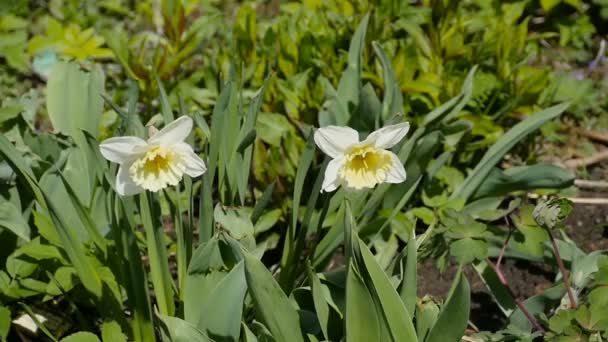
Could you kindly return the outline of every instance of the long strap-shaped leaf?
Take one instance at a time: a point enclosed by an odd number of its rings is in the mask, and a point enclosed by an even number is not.
[[[569,105],[569,103],[563,103],[531,115],[528,118],[514,126],[493,145],[486,153],[479,163],[457,190],[452,193],[450,199],[460,198],[468,200],[488,175],[492,169],[503,157],[507,153],[522,139],[545,123],[559,116]]]
[[[0,153],[10,165],[14,172],[18,175],[18,179],[23,182],[34,195],[39,204],[47,210],[57,231],[63,247],[70,261],[74,266],[79,277],[86,289],[100,299],[102,293],[101,278],[88,258],[82,245],[74,235],[72,230],[67,226],[60,210],[56,205],[48,200],[48,197],[39,186],[31,170],[17,151],[4,135],[0,135]]]
[[[378,263],[367,246],[358,236],[356,230],[356,224],[349,204],[346,201],[344,224],[347,255],[350,259],[350,265],[347,284],[347,310],[346,314],[347,326],[347,336],[349,336],[348,328],[349,314],[354,314],[348,307],[349,290],[361,292],[358,275],[360,275],[368,291],[381,314],[378,318],[382,319],[380,326],[386,326],[393,341],[406,342],[417,342],[417,336],[412,322],[412,318],[396,290],[393,286],[388,276]]]
[[[446,302],[443,306],[436,322],[431,329],[425,342],[435,342],[460,341],[463,335],[467,325],[470,311],[470,288],[467,279],[462,273],[462,269],[459,269],[458,273],[454,281],[454,284]]]
[[[150,266],[150,271],[155,294],[157,299],[157,303],[160,313],[164,315],[173,316],[175,310],[175,306],[173,298],[173,289],[171,275],[169,270],[167,254],[164,242],[164,233],[162,225],[158,221],[155,211],[151,208],[151,204],[147,193],[140,194],[140,212],[142,221],[146,235]]]
[[[256,314],[260,319],[268,328],[277,342],[303,342],[298,314],[281,288],[264,265],[253,256],[247,252],[243,251],[245,263],[245,273],[250,293],[255,304]]]

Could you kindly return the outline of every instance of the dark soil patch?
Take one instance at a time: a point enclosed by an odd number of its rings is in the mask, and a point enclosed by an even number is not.
[[[587,253],[599,250],[608,249],[608,230],[606,229],[608,225],[608,205],[576,204],[572,213],[566,223],[566,231],[569,237],[576,242],[577,246]],[[608,193],[602,192],[585,191],[580,193],[580,197],[601,198],[608,198]]]
[[[586,253],[608,248],[608,205],[593,205],[576,203],[573,211],[566,223],[566,234]],[[505,259],[501,267],[513,291],[517,297],[523,300],[540,293],[552,286],[555,274],[549,266],[541,263],[533,263],[511,259]],[[476,325],[479,329],[495,331],[505,327],[507,320],[500,310],[474,270],[468,268],[464,271],[471,285],[471,322]],[[419,265],[418,295],[423,296],[428,294],[439,299],[444,299],[448,292],[457,270],[457,265],[451,265],[442,273],[436,268],[434,260],[427,260]],[[587,197],[608,198],[608,193],[602,192],[581,191],[579,197]]]

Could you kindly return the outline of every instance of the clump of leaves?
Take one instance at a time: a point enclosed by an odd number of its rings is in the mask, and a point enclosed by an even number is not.
[[[58,21],[49,17],[46,24],[46,34],[33,36],[28,43],[28,51],[30,56],[34,57],[46,52],[54,52],[61,56],[81,62],[89,59],[94,60],[113,58],[113,54],[111,50],[103,47],[105,43],[104,38],[96,33],[93,28],[82,29],[78,24],[71,23],[64,26]]]
[[[22,18],[10,14],[8,15],[0,16],[0,57],[4,58],[9,66],[21,72],[26,72],[28,67],[28,58],[24,48],[27,40],[27,31],[26,29],[28,25],[27,21]]]

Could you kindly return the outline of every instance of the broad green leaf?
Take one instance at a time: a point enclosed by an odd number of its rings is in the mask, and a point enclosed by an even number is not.
[[[509,151],[521,140],[529,134],[537,129],[543,124],[559,116],[569,105],[569,103],[563,103],[531,115],[523,121],[515,125],[494,144],[488,150],[472,172],[468,176],[460,187],[452,193],[450,199],[461,198],[467,200],[472,196],[482,182],[485,180],[492,170]]]
[[[503,171],[497,168],[493,168],[484,181],[479,186],[472,196],[473,200],[486,197],[497,196],[502,196],[514,191],[521,191],[537,189],[557,189],[569,187],[574,184],[575,175],[571,172],[562,168],[552,165],[537,164],[537,165],[514,167]]]
[[[0,341],[5,342],[9,333],[11,325],[11,312],[7,307],[1,306],[0,307]]]
[[[89,332],[79,332],[72,334],[60,340],[60,342],[100,342],[99,338],[94,334]]]
[[[112,196],[108,197],[108,207],[112,213],[111,217],[112,235],[115,242],[117,259],[120,266],[121,284],[126,290],[129,306],[133,311],[131,330],[134,341],[143,341],[154,340],[155,331],[154,333],[152,306],[150,302],[149,287],[146,270],[141,259],[141,253],[137,243],[137,239],[135,235],[135,204],[134,199],[130,198],[120,197],[117,193]]]
[[[412,319],[409,315],[405,306],[388,276],[379,264],[365,243],[358,237],[356,223],[348,201],[345,204],[344,227],[344,234],[346,254],[350,259],[351,265],[349,269],[348,280],[356,281],[359,276],[363,282],[363,288],[366,288],[376,310],[379,327],[380,338],[386,338],[390,335],[394,341],[417,341],[415,330],[412,323]],[[348,310],[348,285],[347,287],[347,310],[346,317],[348,322],[348,315],[353,312]],[[356,278],[351,278],[351,273],[356,274]],[[358,285],[354,288],[362,290]]]
[[[480,277],[482,281],[489,290],[490,293],[503,313],[508,317],[516,309],[516,304],[513,298],[506,288],[501,283],[497,275],[491,267],[483,260],[473,264],[474,269]]]
[[[30,241],[30,230],[29,226],[27,222],[22,215],[21,211],[11,202],[7,201],[2,201],[0,204],[0,227],[4,228],[9,230],[22,239],[26,241]]]
[[[416,333],[412,322],[412,318],[409,314],[401,298],[393,286],[388,276],[376,261],[373,255],[363,241],[356,237],[356,241],[352,243],[358,243],[362,260],[357,262],[363,262],[359,266],[360,270],[364,265],[366,270],[369,275],[371,282],[366,284],[374,293],[378,300],[379,307],[383,312],[385,320],[394,341],[417,341]]]
[[[457,259],[460,264],[466,264],[471,262],[475,260],[481,260],[485,258],[488,253],[488,249],[487,245],[485,241],[468,238],[463,238],[450,243],[450,254]]]
[[[244,252],[245,266],[245,273],[249,288],[249,292],[255,304],[256,311],[256,315],[268,328],[271,332],[275,340],[279,342],[303,342],[299,319],[297,312],[281,288],[264,265],[249,253]]]
[[[564,285],[561,283],[546,290],[542,293],[531,297],[525,300],[523,304],[533,316],[537,317],[551,307],[551,308],[558,304],[566,292]],[[534,328],[520,309],[516,309],[510,317],[509,316],[510,323],[525,331],[529,331]]]
[[[86,209],[76,194],[74,190],[66,178],[59,170],[57,173],[60,177],[67,192],[72,205],[74,208],[80,220],[95,244],[102,251],[104,255],[107,253],[107,246],[106,241],[101,234],[98,228],[90,214]]]
[[[254,231],[254,227],[248,214],[245,210],[237,208],[225,208],[218,204],[217,204],[214,211],[214,220],[224,229],[229,232],[231,236],[238,240],[248,236],[253,236]]]
[[[345,315],[346,327],[346,340],[350,342],[359,342],[380,341],[381,332],[380,331],[380,324],[381,314],[377,312],[373,299],[361,276],[357,271],[352,262],[347,273],[346,294],[346,311]]]
[[[240,262],[228,273],[206,297],[206,300],[200,304],[200,318],[197,328],[215,338],[224,341],[239,341],[241,319],[244,299],[247,289],[247,283],[244,272],[244,263]]]
[[[104,75],[99,65],[90,72],[81,71],[77,63],[59,62],[52,70],[47,83],[47,110],[52,123],[55,130],[71,136],[78,133],[81,129],[85,130],[95,137],[98,135],[100,118],[103,107],[103,100],[101,96],[104,90]]]
[[[85,249],[81,242],[77,239],[64,217],[62,213],[48,197],[44,194],[46,204],[48,208],[48,212],[60,238],[63,247],[70,261],[74,266],[80,279],[87,290],[93,294],[99,299],[102,294],[102,286],[100,276],[96,271],[89,258],[86,257]]]
[[[440,311],[439,307],[432,300],[428,300],[423,299],[417,306],[416,311],[416,330],[419,341],[425,341],[428,334],[430,330],[435,324]]]
[[[109,321],[103,323],[101,329],[102,342],[127,342],[127,338],[123,333],[119,324],[115,321]]]
[[[61,295],[69,291],[76,285],[73,278],[76,274],[76,270],[72,267],[64,266],[58,268],[55,272],[53,276],[46,289],[47,294],[55,296]]]
[[[445,303],[442,307],[436,322],[429,332],[426,342],[436,342],[459,341],[463,335],[467,326],[470,312],[470,288],[466,277],[462,274],[462,270],[459,270],[450,293]]]
[[[412,229],[405,251],[406,251],[405,256],[401,258],[401,260],[403,271],[403,278],[400,284],[400,296],[410,317],[414,317],[415,307],[416,309],[417,291],[417,245],[415,231]]]
[[[165,341],[176,342],[214,342],[214,341],[193,325],[177,317],[166,316],[161,314],[160,318],[163,324],[161,328],[164,334],[169,339],[164,339]]]
[[[545,12],[548,12],[561,2],[563,1],[561,0],[540,0],[541,6]]]
[[[308,275],[313,297],[314,306],[318,320],[324,335],[327,340],[332,340],[331,332],[336,328],[332,325],[335,321],[331,319],[332,309],[338,317],[342,318],[342,314],[333,300],[329,289],[327,285],[321,282],[318,275],[317,275],[309,264],[308,267]]]
[[[276,181],[273,181],[264,191],[261,197],[257,201],[253,211],[251,215],[251,222],[255,225],[260,217],[261,217],[264,210],[270,203],[272,199],[272,195],[274,191],[276,185]]]

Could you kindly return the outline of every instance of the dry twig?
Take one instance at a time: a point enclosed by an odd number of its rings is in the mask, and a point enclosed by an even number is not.
[[[586,189],[608,189],[608,181],[596,181],[588,180],[576,179],[574,183],[576,187]]]
[[[587,130],[579,127],[572,127],[571,129],[575,132],[580,135],[596,141],[608,144],[608,134],[594,131]]]
[[[564,162],[564,165],[569,168],[574,168],[584,167],[590,165],[595,164],[608,159],[608,149],[605,149],[593,155],[588,157],[568,160]]]

